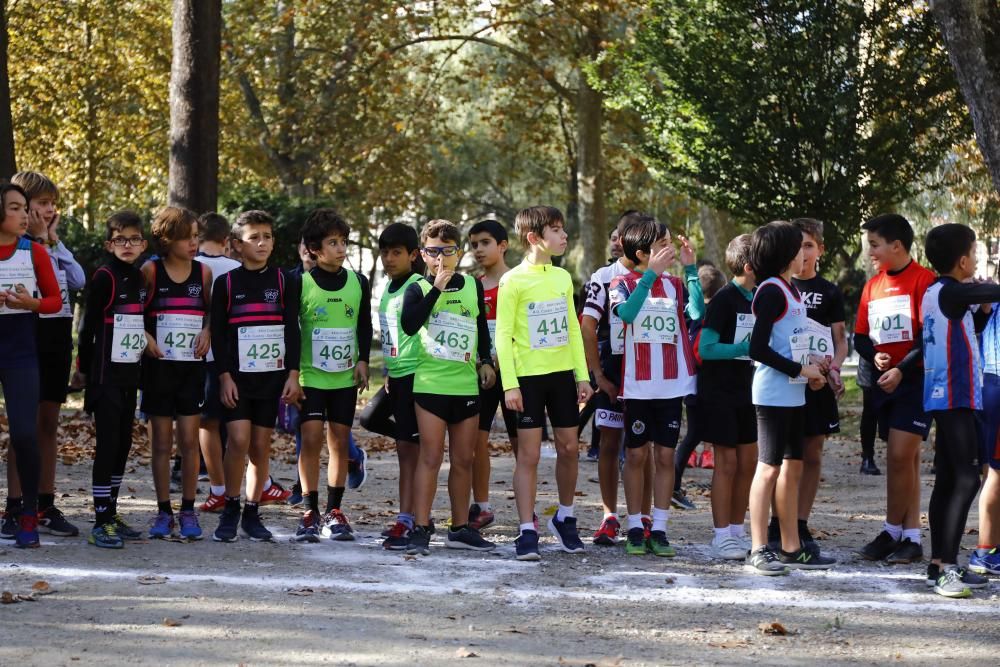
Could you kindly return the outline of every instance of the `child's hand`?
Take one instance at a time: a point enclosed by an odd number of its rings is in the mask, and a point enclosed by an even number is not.
[[[36,312],[40,305],[40,300],[32,297],[30,293],[23,284],[18,284],[13,291],[8,289],[6,292],[5,304],[8,308]]]
[[[823,388],[827,382],[825,377],[821,377],[820,379],[812,380],[808,380],[808,386],[811,390],[816,391]]]
[[[203,328],[199,333],[194,341],[195,345],[194,353],[197,358],[204,358],[210,349],[211,337],[210,330],[207,328]]]
[[[39,209],[29,207],[28,214],[28,221],[27,234],[31,237],[48,239],[48,231]]]
[[[48,226],[48,239],[52,244],[58,243],[59,239],[57,231],[61,219],[59,213],[56,212],[51,223]]]
[[[825,377],[823,374],[822,370],[818,365],[812,364],[803,365],[800,372],[800,375],[808,380],[823,380],[825,384]]]
[[[593,389],[589,382],[584,381],[580,382],[577,382],[577,403],[582,404],[588,402],[593,395]]]
[[[653,271],[659,276],[668,269],[673,261],[675,253],[673,247],[668,244],[652,255],[648,263],[648,268]]]
[[[362,361],[358,361],[354,368],[353,376],[355,385],[360,393],[366,390],[369,385],[369,363]]]
[[[695,263],[696,259],[696,252],[688,238],[679,235],[678,238],[681,243],[680,254],[680,261],[682,265],[687,266]]]
[[[828,382],[834,391],[836,398],[840,398],[845,394],[846,389],[840,374],[839,370],[835,368],[831,368],[827,376]]]
[[[598,386],[598,390],[603,392],[610,398],[612,402],[616,401],[618,396],[618,387],[613,383],[602,373],[601,375],[595,376],[595,380]]]
[[[809,357],[810,364],[818,365],[825,376],[831,368],[832,360],[829,356],[810,354]]]
[[[485,390],[491,389],[494,385],[496,381],[496,374],[494,368],[488,364],[484,364],[479,367],[478,372],[480,384],[480,387]]]
[[[435,277],[433,284],[439,291],[444,291],[455,272],[453,269],[447,269],[441,268]]]
[[[154,338],[147,332],[145,332],[146,343],[145,352],[146,355],[154,358],[163,358],[164,355],[158,346]]]
[[[519,388],[514,388],[504,392],[505,404],[508,409],[517,412],[523,412],[523,402],[522,395]]]
[[[229,373],[225,373],[220,376],[220,400],[224,406],[231,409],[235,409],[239,400],[238,390],[234,381]]]
[[[886,371],[890,368],[891,358],[889,354],[884,352],[877,352],[874,358],[874,363],[877,369],[881,371]]]
[[[283,388],[281,396],[281,401],[287,405],[293,405],[300,409],[304,394],[299,382],[297,372],[292,372],[287,379]]]
[[[892,368],[882,374],[882,375],[877,382],[878,386],[886,393],[892,393],[895,391],[902,379],[902,372],[897,368]]]

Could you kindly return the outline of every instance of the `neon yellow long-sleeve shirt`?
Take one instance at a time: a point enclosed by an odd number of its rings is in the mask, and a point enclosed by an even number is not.
[[[496,322],[496,349],[503,389],[519,388],[518,377],[543,375],[572,369],[578,382],[588,380],[588,372],[580,329],[575,310],[572,279],[567,271],[549,264],[534,265],[525,261],[502,276],[499,282]]]

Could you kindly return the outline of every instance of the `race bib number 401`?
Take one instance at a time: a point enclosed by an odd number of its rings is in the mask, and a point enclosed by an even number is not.
[[[355,330],[348,328],[314,328],[312,336],[312,363],[314,368],[327,372],[338,372],[348,370],[354,367]]]
[[[283,325],[269,325],[265,326],[256,326],[238,327],[238,351],[239,371],[244,372],[266,372],[284,370],[284,358],[285,350]]]
[[[531,302],[527,304],[527,316],[530,339],[530,345],[532,349],[541,349],[565,345],[569,343],[568,324],[568,310],[566,300],[561,298],[540,302]]]
[[[111,361],[115,363],[138,363],[147,343],[145,335],[143,315],[115,314],[113,323],[111,355]]]
[[[898,342],[908,342],[913,341],[913,332],[911,302],[911,295],[901,295],[873,300],[869,304],[868,322],[869,326],[869,336],[876,345],[880,345]]]

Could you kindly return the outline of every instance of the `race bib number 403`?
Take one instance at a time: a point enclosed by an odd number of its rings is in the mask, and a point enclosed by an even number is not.
[[[674,299],[667,297],[648,297],[643,304],[633,324],[635,342],[676,345],[678,337],[679,328],[676,303]]]
[[[238,353],[239,371],[244,372],[266,372],[284,370],[284,358],[285,350],[283,325],[269,325],[265,326],[256,326],[238,327]]]
[[[530,339],[530,345],[532,349],[541,349],[565,345],[569,343],[568,324],[568,310],[566,300],[561,298],[540,302],[531,302],[527,304],[527,316]]]

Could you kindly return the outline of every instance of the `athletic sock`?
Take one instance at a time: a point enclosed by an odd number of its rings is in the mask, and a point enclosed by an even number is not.
[[[244,516],[251,515],[255,515],[259,513],[259,503],[257,502],[247,500],[244,505],[243,510]]]
[[[604,515],[603,520],[616,519],[617,519],[617,514],[613,512],[605,512]]]
[[[318,513],[318,491],[314,490],[307,493],[307,504],[309,511]]]
[[[656,508],[654,506],[652,521],[653,519],[652,531],[666,532],[670,513],[670,509]]]
[[[730,535],[734,537],[741,538],[745,536],[745,531],[744,524],[730,524],[729,529]]]
[[[980,545],[982,544],[976,546],[975,552],[979,557],[986,556],[992,549],[996,548],[996,545]]]
[[[909,539],[913,543],[917,545],[921,545],[921,532],[920,528],[913,528],[909,529],[903,529],[901,535],[901,539]]]
[[[240,502],[241,500],[240,496],[230,497],[232,496],[226,496],[225,501],[225,511],[239,513],[240,511]]]
[[[729,526],[721,528],[716,527],[714,530],[715,538],[720,540],[730,536],[731,535]]]
[[[492,511],[491,503],[487,502],[480,502],[478,501],[474,504],[478,505],[481,512],[488,512]]]
[[[170,500],[163,501],[157,501],[158,512],[163,512],[169,514],[173,513]]]
[[[121,475],[113,475],[111,478],[111,496],[113,503],[116,508],[117,505],[117,500],[119,496],[119,493],[123,478]]]
[[[574,511],[574,505],[566,506],[559,504],[556,516],[556,520],[561,522],[568,518],[575,517]]]
[[[263,487],[262,491],[265,492],[269,490],[272,487],[273,483],[272,478],[269,476],[266,481]]]
[[[415,524],[415,520],[413,515],[409,513],[404,513],[400,512],[397,518],[397,521],[406,525],[408,529],[413,530]]]
[[[327,486],[328,494],[327,503],[325,512],[328,513],[332,510],[341,508],[342,499],[345,491],[345,487],[337,487]]]
[[[630,530],[638,528],[639,529],[644,529],[642,522],[642,514],[629,514],[628,517],[628,529]]]
[[[215,486],[217,485],[211,485],[210,488],[211,494],[215,496],[220,497],[224,496],[225,492],[225,486],[223,485]]]
[[[113,522],[114,516],[113,507],[110,496],[110,489],[107,487],[93,487],[93,496],[95,515],[95,526],[101,526]],[[8,505],[8,511],[10,510]]]
[[[527,523],[521,523],[519,526],[519,533],[523,533],[526,531],[536,531],[535,526],[533,522],[529,522]]]
[[[884,522],[883,528],[885,532],[889,533],[892,538],[897,541],[900,539],[903,531],[902,525],[895,525]]]
[[[195,499],[193,498],[182,498],[181,502],[181,506],[180,510],[183,512],[193,512]]]
[[[23,506],[23,499],[20,497],[8,497],[6,501],[6,505],[5,510],[8,513],[15,513],[20,512]]]
[[[48,493],[40,493],[38,496],[38,512],[41,513],[54,506],[54,501],[55,495]]]

